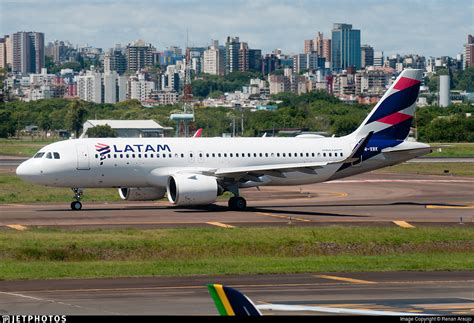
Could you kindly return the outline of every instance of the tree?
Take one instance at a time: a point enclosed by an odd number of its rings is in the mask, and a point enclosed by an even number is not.
[[[115,130],[111,128],[108,124],[104,125],[99,125],[88,129],[86,133],[86,135],[90,138],[104,138],[117,137],[117,134]]]
[[[15,133],[15,126],[10,112],[5,110],[0,110],[0,137],[3,138],[8,138],[9,136],[13,136]]]
[[[87,111],[84,107],[83,101],[76,100],[71,102],[67,107],[66,121],[66,125],[69,130],[74,131],[76,138],[79,138],[79,133],[86,118]]]

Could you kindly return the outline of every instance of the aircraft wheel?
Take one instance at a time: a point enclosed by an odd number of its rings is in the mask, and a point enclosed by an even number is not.
[[[81,210],[82,208],[82,203],[78,201],[75,201],[71,203],[71,209],[77,211],[77,210]]]
[[[229,208],[231,208],[233,210],[242,211],[246,209],[246,201],[243,197],[239,196],[234,196],[229,199]]]

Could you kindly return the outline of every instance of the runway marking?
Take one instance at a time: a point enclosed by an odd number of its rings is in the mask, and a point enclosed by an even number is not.
[[[280,215],[273,214],[262,212],[256,212],[257,216],[258,215],[268,216],[276,218],[284,219],[288,220],[293,221],[293,220],[303,222],[312,222],[311,220],[303,218],[295,217]]]
[[[474,206],[471,205],[467,206],[457,206],[439,205],[426,205],[425,208],[430,209],[474,209]]]
[[[316,275],[316,277],[321,278],[333,280],[343,281],[358,284],[376,284],[376,282],[364,280],[362,280],[350,278],[336,276],[324,275]]]
[[[12,296],[29,299],[37,301],[52,303],[68,306],[73,307],[89,310],[101,311],[102,312],[109,314],[117,315],[121,315],[121,313],[108,311],[96,308],[95,308],[84,306],[77,305],[49,299],[45,299],[37,297],[30,296],[18,293],[6,292],[1,292],[0,290],[0,294],[2,294]]]
[[[27,227],[22,225],[16,224],[12,224],[10,225],[5,225],[8,227],[16,230],[21,231],[27,230]]]
[[[230,225],[219,222],[206,222],[206,224],[207,224],[220,227],[227,228],[235,228],[235,226]]]
[[[186,286],[166,286],[144,287],[127,287],[105,288],[92,288],[70,289],[57,289],[35,290],[27,290],[17,291],[17,293],[23,293],[32,292],[39,293],[62,292],[95,292],[118,291],[163,290],[173,289],[174,290],[179,289],[183,290],[190,289],[202,289],[204,285],[190,285]],[[312,287],[322,286],[347,285],[344,283],[337,283],[333,282],[331,283],[299,283],[277,284],[236,284],[231,286],[238,288],[251,288],[274,287]],[[431,284],[438,284],[443,283],[447,284],[452,283],[459,283],[459,280],[436,280],[432,281],[385,281],[377,283],[378,282],[368,282],[371,284],[411,284],[415,283],[424,285]],[[462,283],[472,283],[474,280],[463,280]],[[0,292],[1,294],[6,292]]]
[[[403,228],[414,228],[416,227],[412,225],[405,221],[391,221],[395,224]]]

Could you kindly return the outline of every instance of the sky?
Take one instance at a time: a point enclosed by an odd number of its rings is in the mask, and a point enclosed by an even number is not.
[[[278,47],[288,54],[303,52],[304,40],[314,38],[318,31],[324,32],[325,37],[330,37],[333,23],[348,23],[361,30],[361,43],[373,46],[375,51],[384,51],[385,55],[400,54],[419,54],[427,56],[454,56],[462,51],[469,33],[474,34],[474,0],[443,1],[439,0],[353,0],[288,0],[113,0],[0,0],[0,35],[23,31],[36,31],[45,33],[46,42],[56,40],[68,40],[74,44],[89,45],[106,49],[118,44],[125,45],[138,38],[153,44],[159,51],[174,45],[185,47],[188,38],[189,46],[208,46],[214,38],[223,45],[227,36],[238,36],[252,48],[260,48],[266,54]]]

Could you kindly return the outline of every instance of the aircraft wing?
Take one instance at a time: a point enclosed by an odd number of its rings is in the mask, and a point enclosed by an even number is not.
[[[281,173],[286,172],[298,171],[312,174],[316,174],[315,169],[321,168],[329,164],[328,162],[312,162],[308,163],[298,163],[278,164],[266,165],[252,166],[238,167],[220,168],[215,171],[213,175],[221,177],[232,177],[237,178],[243,175],[248,174],[264,174],[279,177],[286,177]]]

